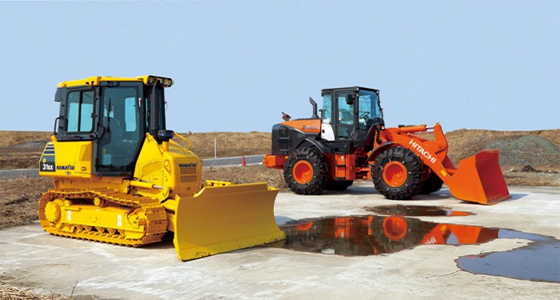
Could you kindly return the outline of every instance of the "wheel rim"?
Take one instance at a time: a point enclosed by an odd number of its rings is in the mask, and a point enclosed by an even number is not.
[[[399,241],[403,239],[406,235],[407,229],[407,224],[405,219],[401,217],[386,217],[383,221],[383,231],[386,236],[390,239],[394,241]]]
[[[312,165],[308,162],[303,160],[299,160],[301,161],[296,162],[293,167],[293,176],[296,181],[297,182],[301,184],[305,184],[310,182],[313,177],[313,169]]]
[[[398,187],[405,183],[407,178],[407,169],[401,162],[391,161],[384,166],[383,171],[383,179],[389,186],[394,187]]]

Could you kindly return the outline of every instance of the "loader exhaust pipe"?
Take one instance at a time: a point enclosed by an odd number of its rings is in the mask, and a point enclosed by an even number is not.
[[[317,113],[318,112],[317,107],[317,103],[310,97],[309,96],[309,100],[313,108],[311,109],[313,109],[311,118],[314,119],[318,119],[319,117]]]

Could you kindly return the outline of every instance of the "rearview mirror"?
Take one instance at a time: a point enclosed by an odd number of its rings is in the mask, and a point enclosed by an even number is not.
[[[349,105],[353,105],[355,98],[353,94],[349,94],[347,95],[346,96],[346,103]]]

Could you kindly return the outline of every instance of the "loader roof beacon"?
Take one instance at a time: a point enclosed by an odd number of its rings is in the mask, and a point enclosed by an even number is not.
[[[428,194],[438,191],[444,182],[454,197],[462,200],[486,204],[493,204],[511,198],[498,162],[499,150],[484,150],[473,156],[461,160],[457,169],[447,155],[448,143],[438,122],[432,128],[425,125],[385,128],[378,90],[355,86],[356,87],[322,89],[323,107],[320,118],[317,114],[317,104],[310,98],[313,109],[312,118],[291,120],[287,114],[282,114],[285,122],[274,125],[272,129],[272,153],[265,156],[263,164],[270,168],[283,169],[286,183],[292,191],[298,194],[320,194],[325,190],[346,190],[356,179],[372,179],[377,191],[390,199],[410,199],[420,194]],[[434,139],[427,139],[418,134],[433,133]]]
[[[40,175],[54,178],[54,188],[43,194],[39,204],[39,219],[44,229],[54,235],[136,247],[158,242],[167,231],[174,232],[174,245],[181,261],[283,240],[285,236],[276,224],[273,211],[277,190],[262,183],[231,185],[218,182],[203,183],[201,177],[202,161],[188,148],[193,144],[183,137],[166,128],[164,89],[172,86],[173,82],[170,78],[151,76],[141,76],[133,78],[95,77],[59,83],[54,100],[60,103],[60,113],[56,119],[52,141],[47,144],[40,159]],[[184,148],[174,141],[173,136],[185,140],[189,146]]]

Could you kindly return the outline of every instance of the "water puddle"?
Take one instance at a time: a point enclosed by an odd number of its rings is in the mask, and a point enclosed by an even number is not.
[[[416,216],[463,216],[474,215],[470,212],[460,211],[452,211],[450,207],[436,206],[426,206],[404,205],[384,205],[386,206],[365,207],[366,210],[379,214],[386,215]]]
[[[560,282],[560,241],[551,237],[544,236],[505,229],[500,229],[499,234],[499,238],[520,238],[532,241],[527,246],[504,252],[494,252],[475,255],[463,256],[456,260],[458,268],[474,273],[508,277],[519,279],[552,282]]]
[[[458,245],[481,244],[500,238],[515,238],[532,240],[527,246],[504,252],[497,252],[461,257],[456,261],[459,268],[473,273],[503,276],[521,279],[560,282],[560,241],[553,238],[511,230],[476,226],[429,222],[392,213],[394,207],[390,206],[386,216],[374,215],[358,216],[330,217],[306,220],[292,221],[280,228],[286,233],[287,238],[282,248],[305,252],[318,253],[329,255],[360,256],[387,254],[413,248],[418,245]]]

